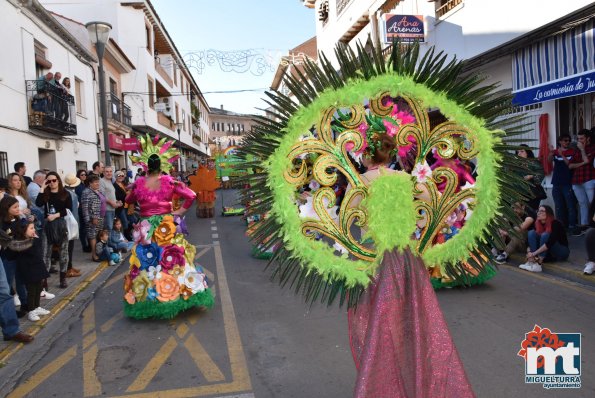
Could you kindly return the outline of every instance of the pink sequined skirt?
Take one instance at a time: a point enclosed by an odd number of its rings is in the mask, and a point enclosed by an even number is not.
[[[349,310],[349,329],[351,346],[357,371],[357,380],[354,393],[355,398],[411,398],[450,397],[463,398],[475,397],[449,332],[423,261],[408,250],[401,252],[395,250],[385,254],[377,276],[361,298],[357,308]]]

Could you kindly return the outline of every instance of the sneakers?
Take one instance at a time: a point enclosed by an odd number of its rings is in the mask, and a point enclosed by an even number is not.
[[[496,256],[495,261],[495,262],[499,264],[503,264],[507,262],[508,256],[509,255],[505,252],[503,252]]]
[[[17,307],[21,305],[20,299],[19,298],[17,294],[15,294],[14,297],[14,306]]]
[[[44,288],[41,293],[40,295],[41,299],[51,300],[51,299],[55,298],[55,295],[51,293],[47,292]]]
[[[576,237],[583,236],[581,235],[585,234],[585,230],[579,227],[575,227],[570,229],[571,232],[570,232],[572,236]]]
[[[40,318],[38,314],[34,311],[30,311],[28,314],[28,317],[29,321],[35,322],[40,320]]]
[[[115,266],[116,264],[117,263],[111,260],[109,262],[109,266]]]
[[[585,265],[585,267],[583,272],[588,275],[592,275],[595,270],[595,263],[593,262],[587,262]]]
[[[51,313],[50,311],[45,309],[41,307],[37,307],[36,309],[31,312],[33,312],[39,316],[43,316],[48,315]]]
[[[526,262],[526,263],[519,265],[519,268],[526,270],[530,272],[534,272],[537,273],[542,272],[542,268],[540,264],[530,261]]]

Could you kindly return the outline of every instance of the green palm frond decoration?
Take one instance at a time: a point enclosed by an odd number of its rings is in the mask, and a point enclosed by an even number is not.
[[[491,248],[502,243],[498,231],[520,221],[512,210],[512,203],[530,198],[530,185],[520,177],[528,173],[527,164],[513,153],[522,142],[519,136],[527,126],[522,116],[507,117],[511,109],[511,95],[497,91],[498,84],[485,85],[480,74],[463,74],[463,63],[433,48],[421,56],[418,44],[406,46],[394,44],[385,52],[378,43],[368,52],[359,44],[355,51],[344,45],[337,46],[335,53],[339,66],[337,70],[322,53],[318,65],[308,59],[301,69],[283,79],[290,96],[274,90],[267,92],[267,117],[257,117],[255,126],[238,150],[238,155],[254,173],[245,177],[248,188],[241,193],[242,202],[250,202],[249,215],[271,213],[251,230],[251,240],[261,250],[276,249],[269,263],[273,279],[303,295],[308,302],[322,301],[329,305],[336,299],[353,307],[375,273],[384,251],[407,246],[415,248],[429,266],[438,266],[442,274],[460,284],[471,285],[484,275],[492,275]],[[412,177],[387,178],[370,187],[366,186],[352,155],[362,149],[368,141],[366,134],[388,134],[393,127],[398,148],[405,147],[413,139],[416,146],[415,165],[423,165],[430,156],[477,161],[477,180],[475,185],[464,188],[457,174],[445,166],[436,168],[432,177],[423,183],[432,198],[428,201],[412,199],[413,185],[409,182]],[[445,243],[437,244],[436,237],[448,216],[464,202],[474,211],[457,235]],[[298,188],[314,180],[321,187],[311,196],[315,216],[300,217],[295,199]],[[332,188],[342,176],[351,188],[340,205],[333,207],[336,196]],[[384,202],[392,198],[409,210],[390,213]],[[404,123],[395,111],[399,107],[406,108],[415,121]],[[346,251],[341,255],[330,247],[334,243]],[[416,227],[420,236],[418,240],[409,239]],[[422,227],[415,223],[424,218],[429,221]],[[356,236],[357,227],[363,228],[362,236]],[[384,209],[380,216],[374,209]]]

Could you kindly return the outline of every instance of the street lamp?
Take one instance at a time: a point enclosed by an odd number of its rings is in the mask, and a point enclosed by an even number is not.
[[[179,153],[178,164],[178,173],[181,174],[182,170],[181,171],[182,159],[181,140],[181,129],[184,124],[183,122],[177,122],[176,124],[178,136],[178,149]]]
[[[107,108],[105,88],[105,79],[103,65],[103,58],[105,47],[108,41],[110,32],[112,27],[109,23],[103,22],[93,21],[85,24],[91,41],[95,46],[99,62],[98,70],[99,78],[100,110],[102,121],[103,136],[105,156],[105,165],[107,166],[111,165],[111,156],[109,147],[107,115]]]

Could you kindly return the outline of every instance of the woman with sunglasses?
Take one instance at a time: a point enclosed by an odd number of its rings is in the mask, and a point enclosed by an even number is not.
[[[72,209],[72,200],[70,195],[65,189],[59,176],[56,172],[52,171],[46,175],[46,179],[44,183],[40,188],[40,192],[36,200],[36,205],[44,210],[44,214],[46,222],[46,229],[49,223],[67,215],[67,209]],[[58,242],[54,242],[59,248],[60,280],[59,286],[62,288],[67,288],[66,277],[69,256],[68,255],[68,236],[67,234]],[[49,271],[51,263],[52,244],[49,243],[47,230],[43,237],[44,260]]]

